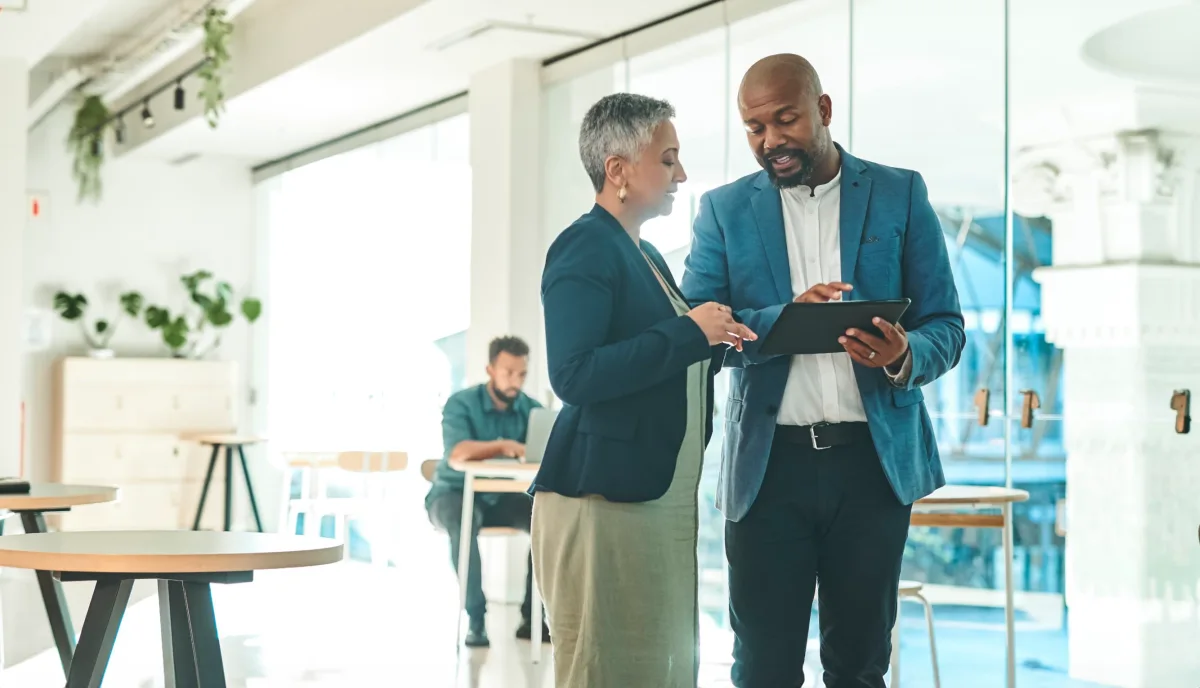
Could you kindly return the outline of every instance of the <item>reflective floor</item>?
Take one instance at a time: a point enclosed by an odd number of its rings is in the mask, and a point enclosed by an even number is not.
[[[345,688],[349,686],[411,685],[426,688],[548,688],[554,685],[547,652],[541,666],[529,662],[529,643],[512,637],[519,620],[515,607],[493,605],[488,617],[493,647],[489,650],[456,652],[454,638],[454,579],[440,557],[429,565],[385,569],[355,562],[307,570],[259,573],[254,583],[213,588],[230,688]],[[998,610],[954,605],[936,605],[937,637],[943,686],[1003,687],[1003,648],[1002,617]],[[59,687],[64,683],[55,653],[46,651],[21,662],[31,649],[22,643],[49,636],[33,576],[7,570],[1,583],[9,669],[0,676],[0,685],[24,688]],[[105,685],[123,688],[158,688],[163,685],[157,602],[151,585],[141,589],[143,599],[130,608],[121,627]],[[1066,678],[1066,636],[1060,629],[1042,628],[1027,621],[1019,624],[1019,687],[1024,688],[1099,688]],[[903,685],[923,688],[932,685],[926,630],[919,606],[905,605],[902,619]],[[711,626],[703,631],[704,659],[700,684],[705,688],[728,688],[730,636]],[[82,623],[91,585],[73,584],[67,587],[77,625]],[[808,665],[818,675],[814,617]],[[805,686],[820,686],[812,678]]]

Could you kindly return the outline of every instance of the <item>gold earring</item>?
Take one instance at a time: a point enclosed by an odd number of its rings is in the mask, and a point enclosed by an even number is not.
[[[627,195],[627,191],[625,186],[622,186],[619,190],[617,196],[620,202],[623,203],[625,202]]]

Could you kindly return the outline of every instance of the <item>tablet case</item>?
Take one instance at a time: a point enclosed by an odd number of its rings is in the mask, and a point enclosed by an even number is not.
[[[765,355],[792,355],[834,353],[842,353],[846,350],[837,340],[851,327],[882,337],[881,331],[871,323],[874,317],[881,317],[895,325],[911,303],[910,299],[873,301],[834,301],[822,303],[790,303],[785,305],[779,317],[761,345],[760,352]]]

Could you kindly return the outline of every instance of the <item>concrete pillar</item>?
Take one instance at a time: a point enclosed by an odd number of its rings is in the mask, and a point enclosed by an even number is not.
[[[488,342],[496,336],[510,334],[524,338],[535,352],[541,349],[540,273],[544,257],[540,236],[539,205],[540,184],[539,163],[540,64],[530,60],[508,61],[471,76],[469,102],[472,177],[471,296],[471,317],[466,339],[467,381],[475,383],[485,380]],[[532,385],[525,391],[541,399],[540,385]],[[534,355],[531,365],[544,367],[544,358]]]
[[[1031,150],[1018,166],[1026,176],[1019,188],[1040,187],[1045,213],[1054,221],[1053,267],[1038,269],[1047,338],[1064,350],[1064,430],[1067,459],[1066,603],[1069,611],[1069,671],[1072,678],[1122,687],[1200,685],[1200,548],[1200,438],[1195,434],[1175,434],[1170,401],[1174,389],[1191,388],[1200,404],[1200,125],[1200,97],[1133,91],[1109,109],[1127,117],[1110,135],[1081,138]]]
[[[472,76],[469,83],[470,157],[472,168],[472,223],[470,277],[470,320],[466,337],[467,382],[473,384],[485,381],[489,340],[500,335],[516,335],[528,342],[531,348],[531,372],[544,368],[539,282],[544,257],[539,222],[540,167],[539,162],[540,65],[532,60],[507,61]],[[485,591],[492,602],[519,603],[523,595],[529,544],[521,537],[480,541]],[[542,375],[530,374],[525,392],[545,402]]]
[[[21,364],[23,357],[23,312],[24,292],[22,269],[24,256],[23,239],[26,222],[26,165],[28,86],[28,66],[23,60],[0,57],[0,475],[16,476],[20,467],[20,442]]]

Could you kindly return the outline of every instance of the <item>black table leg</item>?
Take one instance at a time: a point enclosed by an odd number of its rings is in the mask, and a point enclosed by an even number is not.
[[[224,531],[231,531],[232,527],[232,496],[233,474],[234,469],[233,462],[233,446],[225,446],[225,453],[224,497],[224,523],[223,527]]]
[[[74,657],[68,672],[66,688],[100,688],[122,618],[128,603],[133,581],[126,580],[102,580],[97,582]]]
[[[198,688],[198,679],[189,615],[182,581],[159,580],[158,584],[164,665],[164,673],[167,688]]]
[[[239,457],[253,515],[258,532],[263,532],[263,527],[256,501],[256,499],[247,462],[242,445],[238,445],[237,450]]]
[[[182,582],[182,586],[185,594],[192,636],[198,680],[198,688],[226,688],[224,669],[212,600],[210,583],[205,582]]]
[[[199,530],[202,516],[213,474],[219,454],[221,445],[214,445],[202,490],[192,530]],[[228,530],[228,524],[225,529]]]
[[[55,645],[59,654],[64,673],[68,674],[76,647],[76,636],[61,583],[48,571],[38,570],[36,576],[43,600]],[[47,529],[42,512],[19,511],[25,533],[46,533]]]

